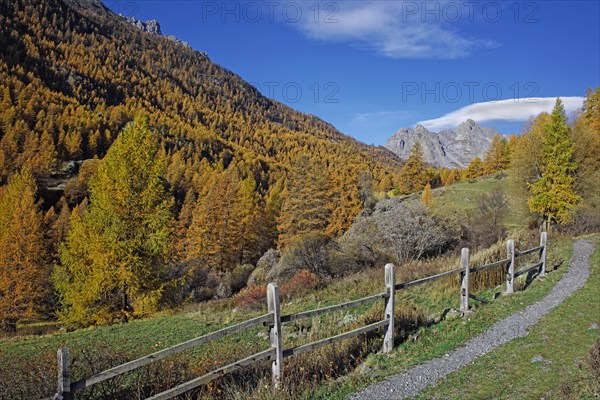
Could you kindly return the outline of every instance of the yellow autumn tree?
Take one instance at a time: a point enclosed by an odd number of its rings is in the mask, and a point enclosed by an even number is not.
[[[579,194],[583,197],[590,206],[600,207],[600,193],[598,189],[600,182],[600,87],[593,91],[589,90],[586,97],[582,111],[581,116],[575,121],[571,135],[574,147],[574,158],[577,164],[576,179],[575,186]]]
[[[496,134],[493,138],[490,146],[485,155],[483,162],[483,170],[485,174],[489,174],[503,170],[508,167],[510,161],[509,148],[507,139],[498,134]]]
[[[43,218],[35,198],[37,189],[35,181],[29,171],[25,170],[13,175],[6,186],[0,189],[0,324],[3,330],[12,332],[16,331],[17,324],[24,320],[36,317],[41,309],[44,299],[48,295],[49,269],[47,262],[47,253],[44,241]]]
[[[484,174],[484,168],[482,160],[478,157],[475,157],[477,158],[473,159],[465,171],[465,179],[470,180],[470,179],[474,179]]]
[[[405,164],[400,171],[398,182],[398,187],[400,194],[408,194],[422,190],[428,182],[428,178],[427,165],[424,156],[422,147],[420,143],[416,142],[412,148]]]
[[[162,176],[165,169],[157,157],[159,149],[156,136],[144,118],[138,118],[124,129],[114,143],[90,180],[90,194],[89,205],[82,211],[74,210],[71,220],[71,227],[60,253],[60,262],[55,271],[54,280],[62,307],[58,315],[64,323],[74,326],[110,323],[116,321],[126,321],[133,316],[142,315],[159,307],[162,294],[163,258],[170,245],[170,211],[173,203],[164,186]]]
[[[542,138],[545,128],[550,123],[550,115],[544,111],[536,117],[531,123],[530,127],[523,132],[515,141],[513,150],[511,154],[511,166],[517,179],[525,183],[531,183],[541,177],[542,161]]]
[[[203,267],[220,272],[232,271],[237,265],[256,261],[261,254],[261,218],[263,214],[258,202],[258,197],[255,190],[255,181],[251,177],[241,180],[238,172],[235,167],[231,167],[221,173],[214,176],[207,194],[199,200],[192,214],[192,221],[187,234],[187,259],[200,261]]]
[[[307,234],[316,233],[323,233],[327,227],[330,214],[328,206],[330,184],[326,169],[321,163],[306,156],[302,156],[296,162],[286,181],[282,205],[277,224],[279,234],[278,241],[278,247],[282,248],[297,238]]]
[[[581,197],[574,191],[574,175],[577,165],[574,159],[574,146],[570,136],[567,120],[562,102],[559,97],[551,114],[550,123],[546,126],[542,140],[542,155],[541,178],[529,185],[531,196],[528,201],[530,211],[541,214],[546,224],[550,226],[554,224],[562,224],[568,222],[571,216],[570,212],[575,208]]]
[[[429,206],[430,205],[432,200],[431,185],[429,184],[427,184],[423,190],[421,198],[421,201],[427,206]]]

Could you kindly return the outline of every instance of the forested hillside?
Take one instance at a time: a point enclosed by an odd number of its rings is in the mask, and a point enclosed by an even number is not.
[[[113,156],[116,166],[132,161],[131,168],[151,168],[149,164],[136,164],[131,153],[149,151],[158,164],[153,171],[168,203],[169,219],[165,221],[166,243],[159,254],[162,264],[177,265],[186,260],[195,262],[174,271],[161,270],[161,274],[194,275],[194,268],[214,267],[224,272],[246,263],[255,263],[265,250],[278,245],[278,226],[286,232],[279,240],[279,247],[310,229],[333,237],[347,229],[362,206],[357,177],[362,174],[374,189],[390,190],[401,161],[386,149],[368,146],[338,132],[335,128],[313,116],[302,114],[267,98],[236,75],[211,62],[206,55],[162,37],[142,32],[94,1],[32,0],[0,1],[0,185],[28,185],[24,195],[36,192],[35,214],[44,216],[39,235],[44,244],[43,267],[36,262],[31,268],[48,271],[59,258],[59,242],[67,241],[63,253],[73,252],[75,236],[68,237],[70,224],[76,230],[79,216],[89,225],[84,210],[89,204],[88,180],[97,174],[98,167],[124,127],[138,117],[145,119],[137,125],[151,140],[138,135]],[[317,216],[302,210],[280,214],[280,208],[292,209],[288,202],[303,191],[303,185],[319,185]],[[127,185],[108,176],[102,183],[97,179],[95,198],[125,190],[111,185]],[[114,211],[117,215],[135,203],[125,197]],[[140,196],[147,194],[133,184],[129,189]],[[141,250],[135,242],[125,252]],[[124,238],[112,232],[115,244]],[[13,229],[32,221],[22,219]],[[317,226],[309,221],[318,218]]]
[[[313,286],[348,273],[390,261],[398,263],[451,251],[467,240],[478,246],[493,244],[506,233],[499,217],[507,205],[501,192],[479,199],[477,214],[453,216],[438,207],[430,189],[501,171],[512,166],[521,185],[530,192],[530,210],[539,221],[583,231],[598,229],[597,198],[600,88],[589,92],[579,117],[571,128],[559,100],[552,115],[542,114],[519,136],[495,136],[483,160],[476,157],[466,169],[435,169],[426,163],[421,144],[416,143],[405,163],[387,149],[361,144],[314,116],[302,114],[265,97],[236,75],[211,62],[205,54],[170,39],[142,31],[94,0],[0,0],[0,327],[13,333],[19,323],[58,316],[63,325],[73,327],[115,323],[185,303],[230,296],[248,285],[240,299],[260,299],[266,280]],[[421,204],[405,202],[406,198],[377,203],[387,197],[422,191]],[[403,239],[415,232],[420,245]],[[432,231],[441,242],[429,247]],[[494,215],[493,229],[484,223]]]

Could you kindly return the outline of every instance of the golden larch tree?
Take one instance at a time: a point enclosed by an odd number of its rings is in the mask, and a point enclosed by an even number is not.
[[[6,186],[0,189],[0,324],[4,330],[15,332],[17,323],[37,316],[42,307],[42,303],[49,292],[49,268],[47,264],[47,250],[44,243],[43,217],[35,198],[37,189],[35,181],[31,173],[26,170],[12,176]]]
[[[167,192],[162,178],[166,167],[159,159],[157,138],[145,118],[138,118],[122,131],[90,180],[90,194],[89,205],[83,210],[74,210],[70,223],[71,227],[60,253],[60,262],[55,271],[54,280],[62,307],[59,313],[61,320],[70,325],[80,326],[125,321],[132,317],[156,310],[160,305],[163,287],[162,282],[165,255],[170,247],[170,231],[172,199]]]

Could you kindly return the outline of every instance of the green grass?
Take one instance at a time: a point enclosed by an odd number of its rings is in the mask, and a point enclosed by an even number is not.
[[[58,332],[46,335],[0,339],[0,376],[7,371],[9,375],[22,374],[23,379],[31,379],[30,369],[33,364],[39,369],[39,375],[48,375],[31,381],[47,392],[54,386],[55,379],[50,366],[55,364],[56,349],[62,345],[68,346],[77,364],[74,368],[74,378],[79,379],[91,369],[81,367],[91,348],[99,347],[100,356],[103,352],[111,354],[101,365],[92,365],[97,371],[149,353],[248,319],[266,312],[266,305],[260,310],[235,310],[231,298],[188,306],[183,309],[120,325],[93,328],[71,332]],[[401,343],[391,356],[371,355],[366,364],[374,370],[374,374],[368,377],[356,375],[331,385],[306,384],[309,388],[295,388],[287,398],[296,398],[307,392],[306,397],[337,398],[384,377],[427,359],[443,354],[489,326],[495,321],[541,298],[561,275],[561,269],[543,282],[537,282],[524,292],[494,301],[491,305],[477,308],[470,321],[458,320],[446,321],[421,331],[419,341]],[[322,289],[282,303],[282,313],[286,314],[335,304],[383,291],[383,267],[364,271],[333,283]],[[416,316],[429,316],[450,307],[458,307],[458,279],[450,278],[432,284],[416,287],[396,293],[400,312],[409,319]],[[261,326],[200,347],[191,352],[191,357],[201,364],[225,363],[267,348],[268,342]],[[465,196],[472,198],[495,187],[504,187],[512,203],[522,208],[524,201],[522,197],[519,202],[510,177],[498,179],[487,177],[472,183],[462,183],[446,188],[445,193],[435,198],[446,206],[465,209],[474,206],[474,202],[465,202]],[[346,315],[379,314],[383,306],[379,303],[373,307],[364,306],[316,319],[306,321],[313,328],[309,333],[285,339],[286,345],[296,345],[336,334],[353,326],[340,327],[336,324]],[[398,266],[397,281],[409,280],[452,268],[458,264],[458,256],[432,262]],[[551,237],[550,259],[568,256],[569,241]],[[490,299],[498,288],[479,293]],[[306,357],[324,357],[325,352],[310,354]],[[294,326],[288,324],[285,329],[286,333],[293,332]],[[291,372],[293,359],[286,362]],[[3,387],[0,383],[0,399]]]
[[[510,212],[507,216],[504,222],[508,228],[516,228],[526,226],[529,217],[526,200],[527,194],[520,183],[515,180],[511,171],[507,171],[482,177],[474,181],[463,182],[433,190],[433,204],[438,207],[442,206],[451,209],[462,211],[473,210],[476,206],[476,198],[481,195],[487,193],[496,188],[501,188],[507,198]]]
[[[562,276],[566,268],[566,263],[561,268],[549,274],[545,280],[537,280],[527,289],[509,296],[502,296],[487,305],[478,305],[474,301],[475,307],[474,312],[467,318],[445,320],[428,328],[422,328],[416,341],[409,340],[399,344],[389,355],[375,354],[368,357],[364,364],[363,370],[368,369],[368,373],[357,372],[349,376],[321,386],[306,394],[306,398],[341,399],[391,375],[402,372],[411,367],[433,358],[439,357],[455,349],[469,339],[483,332],[496,322],[520,310],[544,297]],[[572,240],[563,239],[552,241],[550,247],[553,259],[570,259],[571,253]],[[479,293],[489,298],[502,288],[494,288]]]
[[[589,369],[582,361],[595,341],[600,337],[600,332],[597,327],[600,323],[600,242],[593,256],[591,274],[585,286],[544,317],[530,331],[528,336],[516,339],[486,355],[443,380],[434,388],[425,391],[417,398],[422,399],[454,399],[463,398],[524,399],[557,398],[588,399],[597,398],[600,393],[600,387],[592,382]],[[591,328],[595,323],[596,329]]]

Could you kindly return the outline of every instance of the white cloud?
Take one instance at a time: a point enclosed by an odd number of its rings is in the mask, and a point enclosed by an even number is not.
[[[508,122],[525,122],[532,116],[536,116],[542,112],[551,112],[556,102],[556,97],[547,97],[543,98],[521,99],[516,103],[514,99],[502,100],[494,102],[485,102],[472,104],[461,108],[438,118],[421,121],[417,123],[431,130],[439,130],[449,128],[454,128],[466,120],[471,119],[479,123],[483,123],[487,121]],[[583,103],[584,97],[572,96],[574,97],[561,97],[567,116],[581,108]]]
[[[444,7],[445,1],[431,2],[440,9],[429,14],[424,14],[425,2],[403,1],[339,1],[334,3],[326,3],[335,5],[316,14],[314,8],[303,11],[303,18],[296,25],[310,38],[324,41],[345,42],[374,51],[391,58],[421,58],[449,59],[464,58],[477,49],[498,47],[498,43],[492,41],[472,38],[458,32],[459,20],[450,20]]]

